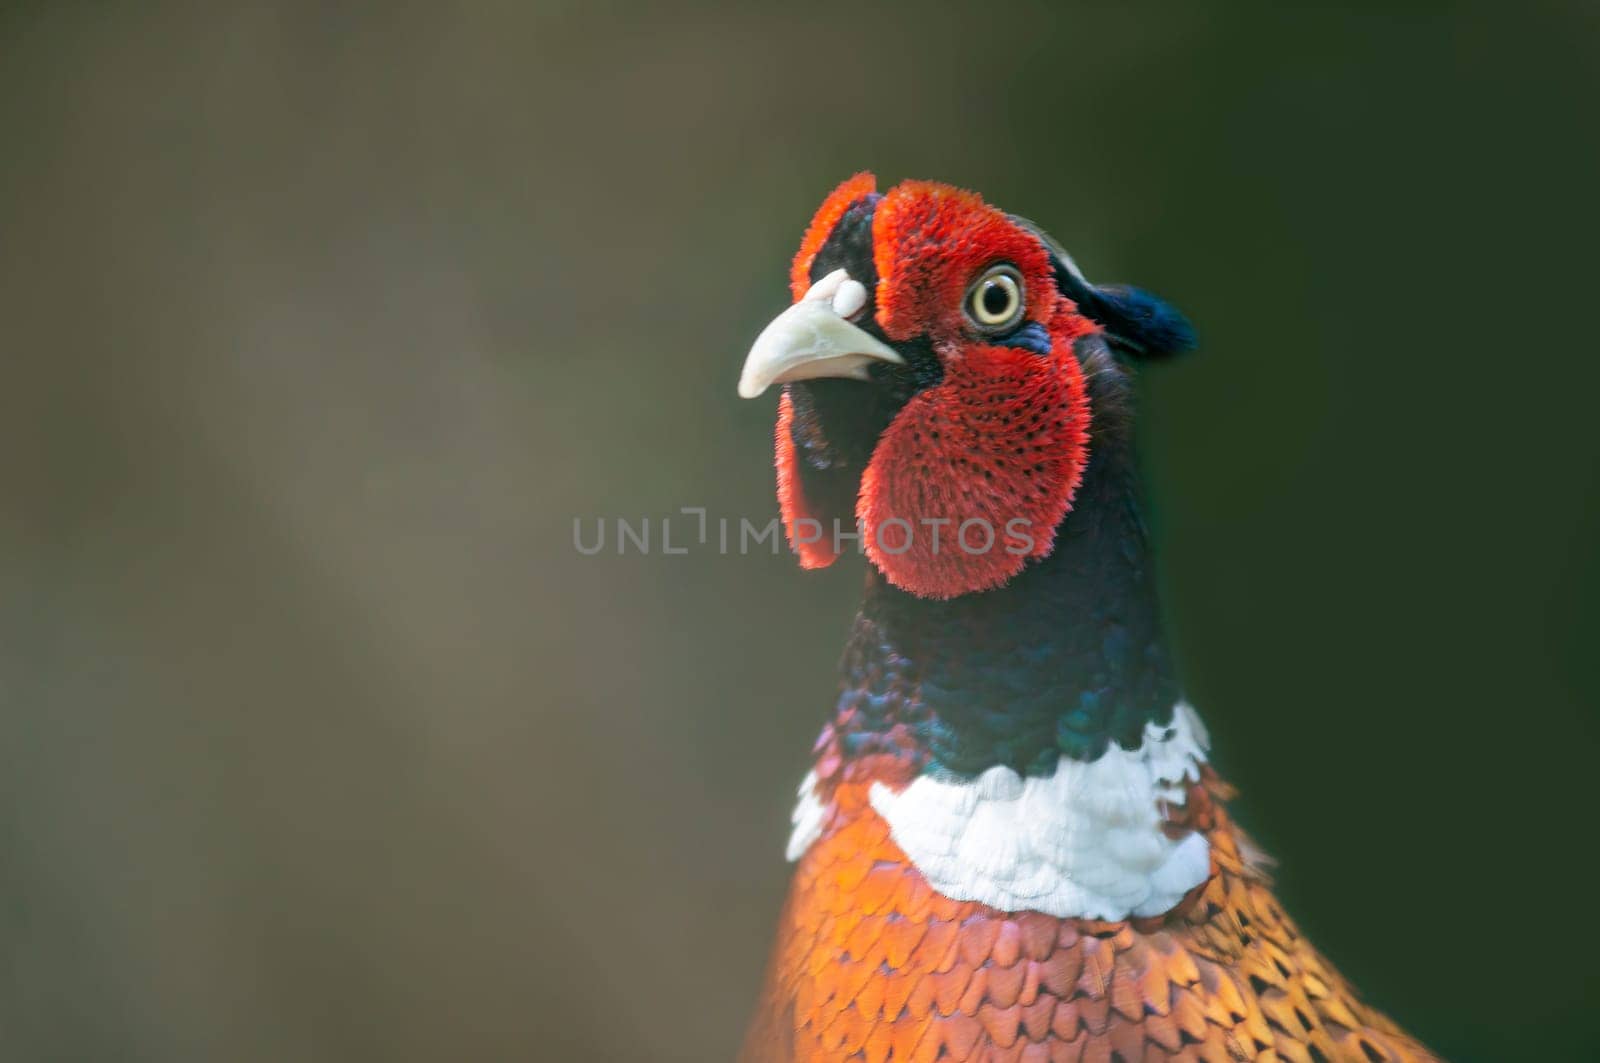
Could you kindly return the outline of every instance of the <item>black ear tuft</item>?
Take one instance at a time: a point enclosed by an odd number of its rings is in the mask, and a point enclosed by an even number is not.
[[[1180,311],[1160,298],[1139,288],[1121,285],[1105,285],[1093,288],[1094,297],[1085,312],[1104,327],[1114,347],[1133,357],[1151,359],[1179,354],[1193,349],[1197,343],[1193,327]]]
[[[1160,298],[1139,288],[1121,285],[1093,285],[1083,275],[1064,248],[1032,222],[1012,214],[1012,220],[1037,236],[1051,255],[1055,281],[1060,291],[1077,304],[1081,312],[1102,326],[1114,351],[1124,359],[1153,360],[1192,350],[1197,345],[1194,329],[1181,312]]]

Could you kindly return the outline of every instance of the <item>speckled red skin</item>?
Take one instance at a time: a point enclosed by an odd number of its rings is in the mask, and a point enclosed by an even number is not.
[[[1298,931],[1273,898],[1266,876],[1220,804],[1227,788],[1212,775],[1193,787],[1170,831],[1202,830],[1212,845],[1212,877],[1163,917],[1117,922],[1061,919],[1034,912],[1004,913],[980,904],[952,900],[934,892],[901,851],[868,802],[869,779],[882,768],[893,778],[904,772],[901,763],[861,761],[830,794],[836,812],[798,865],[758,1009],[741,1057],[746,1063],[840,1061],[865,1063],[999,1060],[1042,1061],[1242,1060],[1423,1061],[1435,1058],[1367,1005]]]
[[[1081,368],[1072,354],[1046,359],[1013,347],[973,344],[947,358],[944,382],[913,397],[883,433],[862,477],[856,516],[864,528],[879,530],[862,538],[866,554],[891,583],[923,598],[945,598],[1001,586],[1031,559],[1048,556],[1080,482],[1087,458],[1089,409]],[[906,521],[916,534],[897,539],[906,529],[889,524],[896,518]],[[1058,334],[1055,350],[1071,351],[1067,340]],[[931,533],[941,528],[938,543]]]
[[[794,408],[790,396],[786,393],[780,396],[775,436],[777,491],[786,536],[803,569],[817,569],[826,567],[836,561],[840,552],[834,545],[845,541],[843,537],[835,538],[831,527],[825,526],[805,496],[801,478],[798,474],[796,449],[793,438],[794,424]]]
[[[943,379],[913,396],[884,431],[862,475],[855,516],[866,532],[860,542],[870,561],[896,586],[923,597],[946,598],[1003,585],[1032,559],[1048,556],[1088,461],[1089,400],[1072,341],[1097,329],[1053,284],[1049,256],[1038,239],[972,193],[929,182],[904,182],[884,194],[873,215],[873,250],[878,279],[875,295],[876,321],[890,341],[926,338],[942,362]],[[1010,262],[1022,276],[1026,309],[1024,321],[1042,327],[1051,339],[1050,355],[985,341],[963,312],[966,291],[986,267]],[[805,568],[822,568],[837,558],[830,535],[809,544],[793,533],[797,522],[814,516],[802,495],[791,436],[793,408],[786,398],[780,403],[777,449],[780,506],[792,544]],[[791,282],[796,300],[809,288],[812,261],[849,205],[876,190],[871,174],[857,174],[831,193],[812,220],[793,263]]]

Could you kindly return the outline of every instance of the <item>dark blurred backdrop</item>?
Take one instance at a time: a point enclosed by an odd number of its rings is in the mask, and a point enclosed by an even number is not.
[[[1597,531],[1594,301],[1600,20],[1591,3],[1385,13],[1191,5],[629,7],[607,4],[427,6],[359,16],[341,6],[9,4],[0,23],[0,1038],[14,1060],[716,1060],[732,1055],[784,888],[787,811],[824,713],[861,567],[804,575],[785,557],[576,555],[573,517],[660,517],[688,504],[733,517],[772,515],[770,400],[739,403],[733,384],[749,339],[784,304],[787,261],[821,196],[854,169],[959,182],[1049,227],[1094,277],[1146,284],[1187,308],[1205,339],[1200,355],[1146,373],[1144,435],[1176,643],[1243,821],[1281,861],[1281,893],[1305,928],[1372,998],[1455,1060],[1594,1058]]]

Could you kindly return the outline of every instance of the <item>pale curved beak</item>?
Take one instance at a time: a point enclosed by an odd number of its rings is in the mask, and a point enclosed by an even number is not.
[[[738,385],[740,397],[755,398],[776,383],[825,377],[867,380],[867,366],[876,361],[903,364],[905,359],[892,348],[846,320],[867,304],[866,288],[842,268],[817,281],[801,299],[771,321],[756,339],[746,359]]]

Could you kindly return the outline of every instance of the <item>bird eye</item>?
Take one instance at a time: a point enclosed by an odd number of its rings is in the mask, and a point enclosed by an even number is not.
[[[1007,265],[996,265],[985,271],[969,290],[966,309],[968,316],[980,330],[990,333],[1000,333],[1009,330],[1021,320],[1024,308],[1022,278],[1014,267]]]

